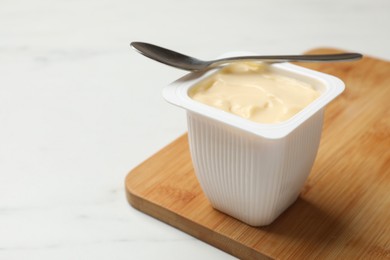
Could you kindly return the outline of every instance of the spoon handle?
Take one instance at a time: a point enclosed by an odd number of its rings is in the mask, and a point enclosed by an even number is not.
[[[213,61],[211,63],[209,66],[213,66],[213,67],[221,65],[227,63],[238,61],[244,61],[259,60],[269,62],[300,62],[298,61],[305,62],[327,62],[348,61],[357,60],[362,58],[362,55],[358,53],[340,53],[336,54],[325,54],[303,55],[280,55],[258,56],[249,56],[233,57],[225,58]]]

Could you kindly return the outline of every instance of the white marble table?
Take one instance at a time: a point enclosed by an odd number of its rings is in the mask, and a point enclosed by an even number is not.
[[[107,0],[55,1],[44,0],[26,1],[1,0],[0,5],[0,259],[229,259],[233,257],[190,236],[131,208],[125,199],[124,179],[128,171],[186,131],[184,112],[166,103],[161,96],[162,87],[185,73],[146,59],[129,48],[129,42],[138,40],[152,42],[203,58],[212,58],[225,52],[241,50],[270,54],[283,53],[298,53],[320,46],[336,47],[368,54],[390,60],[390,4],[389,0],[273,1],[244,0],[240,1],[185,1],[173,0],[111,1]]]

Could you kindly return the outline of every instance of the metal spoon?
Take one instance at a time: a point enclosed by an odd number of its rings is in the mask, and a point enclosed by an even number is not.
[[[217,67],[226,64],[239,61],[249,61],[253,60],[269,62],[279,62],[298,61],[317,62],[348,61],[361,59],[362,55],[358,53],[342,53],[334,54],[312,55],[283,55],[261,56],[250,56],[232,57],[207,61],[200,60],[168,49],[151,44],[142,42],[132,42],[130,45],[136,50],[147,57],[148,57],[162,63],[181,69],[192,71],[208,69]]]

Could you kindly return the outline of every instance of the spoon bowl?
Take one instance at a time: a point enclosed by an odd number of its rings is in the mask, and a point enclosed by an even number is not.
[[[249,56],[231,57],[207,61],[202,60],[183,54],[158,46],[149,43],[141,42],[132,42],[130,45],[137,51],[145,56],[154,60],[170,66],[185,70],[192,71],[204,70],[213,68],[235,62],[242,61],[261,61],[270,63],[281,62],[291,62],[295,61],[314,62],[324,62],[347,61],[357,60],[363,57],[360,53],[343,53],[331,54],[309,55],[280,55],[258,56]]]

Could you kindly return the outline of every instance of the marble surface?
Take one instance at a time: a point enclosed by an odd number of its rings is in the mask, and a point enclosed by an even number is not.
[[[127,172],[186,131],[185,115],[183,111],[166,103],[161,96],[161,87],[186,73],[154,62],[129,49],[130,41],[145,41],[158,44],[203,58],[212,58],[225,52],[245,50],[265,54],[298,53],[320,46],[330,46],[363,53],[390,60],[390,2],[386,0],[311,1],[307,0],[287,1],[264,1],[252,0],[232,1],[126,0],[110,1],[106,0],[54,1],[45,0],[25,1],[1,0],[0,5],[0,259],[235,259],[229,255],[130,207],[125,199],[124,180]]]

